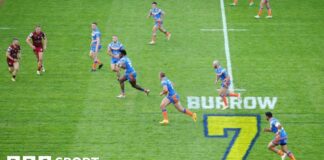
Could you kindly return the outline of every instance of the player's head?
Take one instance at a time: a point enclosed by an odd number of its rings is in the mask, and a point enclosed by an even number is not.
[[[94,31],[97,27],[97,24],[98,23],[94,22],[91,24],[91,27]]]
[[[35,32],[38,33],[42,32],[41,31],[41,26],[39,25],[38,24],[35,28]]]
[[[266,112],[265,115],[267,120],[271,119],[272,117],[272,113],[270,112]]]
[[[112,38],[113,42],[117,42],[118,41],[118,37],[115,35],[113,35]]]
[[[163,72],[159,72],[159,76],[160,80],[164,78],[165,76],[166,78],[166,74]]]
[[[152,8],[156,8],[157,6],[157,2],[153,1],[155,2],[152,2]]]
[[[19,45],[19,40],[17,38],[13,38],[12,44],[17,45]]]
[[[127,54],[126,50],[123,49],[121,50],[120,51],[119,57],[121,58],[127,55]]]
[[[219,61],[218,60],[214,60],[213,62],[213,66],[214,68],[218,68],[220,65]]]

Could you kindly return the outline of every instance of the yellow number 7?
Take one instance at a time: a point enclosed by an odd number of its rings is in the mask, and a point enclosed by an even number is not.
[[[228,132],[231,131],[235,132],[235,133],[222,159],[237,160],[245,160],[253,146],[259,135],[260,129],[260,115],[247,115],[237,114],[239,115],[233,114],[205,114],[204,117],[204,131],[206,137],[215,138],[228,138]]]

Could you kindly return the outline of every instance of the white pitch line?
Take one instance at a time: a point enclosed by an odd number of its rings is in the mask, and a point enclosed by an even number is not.
[[[213,32],[222,31],[223,33],[224,29],[217,29],[213,28],[211,29],[200,29],[200,31],[209,32]],[[233,31],[240,32],[249,31],[246,29],[227,29],[227,31]]]
[[[0,27],[0,30],[9,30],[14,28],[3,27]]]
[[[230,55],[230,50],[229,46],[228,33],[226,17],[225,12],[224,4],[224,0],[220,0],[221,9],[222,19],[223,26],[224,40],[225,51],[226,57],[227,67],[228,73],[231,78],[232,83],[229,88],[230,91],[234,91],[234,78],[232,72],[231,60]]]

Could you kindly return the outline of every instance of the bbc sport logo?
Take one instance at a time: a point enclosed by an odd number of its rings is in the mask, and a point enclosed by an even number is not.
[[[100,160],[99,157],[58,157],[52,158],[52,156],[7,156],[7,160]]]

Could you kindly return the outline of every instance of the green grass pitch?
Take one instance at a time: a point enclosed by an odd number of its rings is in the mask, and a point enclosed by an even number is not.
[[[173,34],[170,42],[159,32],[156,46],[146,45],[150,40],[153,21],[145,18],[152,2],[148,0],[8,0],[0,3],[0,83],[0,159],[5,160],[8,155],[44,155],[74,157],[100,157],[101,160],[116,159],[178,160],[183,159],[202,160],[222,158],[231,139],[206,138],[204,135],[203,114],[227,113],[232,114],[261,114],[261,128],[269,127],[263,114],[266,110],[196,110],[199,119],[197,123],[180,113],[172,105],[168,106],[170,125],[165,127],[158,124],[162,117],[159,106],[162,97],[158,96],[161,89],[158,75],[158,71],[164,71],[174,83],[183,105],[187,105],[186,97],[191,95],[202,96],[217,96],[213,70],[210,63],[216,58],[226,65],[223,32],[204,32],[199,29],[206,28],[223,28],[219,0],[171,0],[159,1],[159,6],[166,12],[165,27]],[[239,1],[238,7],[229,7],[230,0],[225,0],[228,29],[247,29],[243,31],[229,31],[229,39],[235,87],[247,89],[242,96],[278,96],[278,101],[273,113],[283,124],[289,135],[289,147],[298,159],[308,160],[323,159],[324,132],[324,86],[324,54],[323,50],[324,38],[323,4],[315,0],[302,1],[290,0],[282,1],[272,0],[273,19],[269,20],[265,19],[266,9],[260,21],[253,18],[257,11],[259,2],[253,7],[248,7],[248,1]],[[138,83],[152,91],[148,97],[126,85],[127,99],[114,98],[119,94],[119,86],[115,78],[115,74],[110,71],[110,60],[106,53],[106,46],[111,40],[111,35],[118,35],[121,42],[125,45],[138,75]],[[36,76],[36,59],[25,40],[36,24],[40,24],[48,38],[48,47],[45,53],[45,64],[47,71],[43,76]],[[99,55],[105,65],[103,69],[95,73],[90,72],[91,61],[88,56],[91,30],[89,25],[94,21],[98,22],[102,35],[103,48]],[[14,36],[19,38],[22,48],[22,56],[21,67],[17,77],[17,82],[11,82],[5,59],[5,51]],[[265,148],[274,135],[261,132],[247,159],[252,160],[272,160],[281,158]]]

